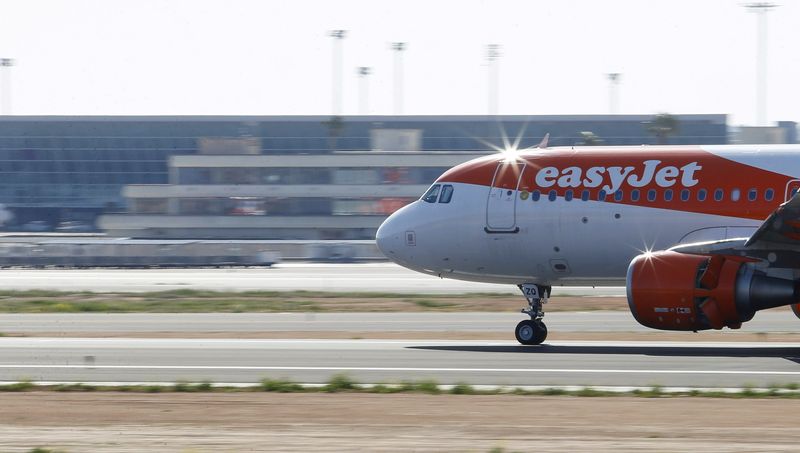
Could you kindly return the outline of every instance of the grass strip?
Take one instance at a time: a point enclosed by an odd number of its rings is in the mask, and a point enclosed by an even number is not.
[[[478,293],[459,295],[404,294],[372,292],[255,291],[233,292],[182,289],[178,290],[139,293],[129,292],[49,291],[40,290],[22,291],[0,291],[0,313],[178,313],[223,312],[344,312],[353,311],[382,312],[405,311],[455,311],[467,309],[474,311],[516,310],[520,304],[521,297],[501,294],[486,294]]]
[[[773,384],[766,388],[759,388],[748,386],[736,389],[693,389],[667,390],[658,385],[647,388],[639,388],[628,391],[610,390],[588,386],[582,387],[548,387],[532,389],[498,386],[490,388],[483,386],[476,387],[466,383],[459,383],[452,385],[442,385],[433,380],[407,381],[399,383],[363,384],[358,383],[345,374],[332,375],[326,384],[301,384],[282,379],[265,378],[256,384],[236,386],[216,385],[209,381],[198,382],[180,381],[173,384],[141,384],[99,385],[79,383],[63,384],[40,384],[28,380],[0,385],[0,392],[22,392],[45,391],[70,392],[126,392],[139,393],[226,392],[331,393],[343,392],[373,394],[411,393],[466,395],[513,395],[536,396],[603,397],[631,397],[654,398],[696,397],[740,399],[800,399],[800,390],[797,383]]]

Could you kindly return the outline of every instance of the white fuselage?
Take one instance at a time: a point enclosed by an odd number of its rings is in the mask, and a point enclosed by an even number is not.
[[[646,251],[667,249],[678,244],[750,236],[763,221],[759,212],[776,208],[789,195],[789,184],[800,175],[800,147],[755,147],[699,147],[700,158],[694,157],[691,150],[680,149],[682,161],[674,165],[678,170],[664,170],[656,186],[658,167],[651,162],[675,158],[666,150],[657,148],[605,149],[585,158],[578,149],[543,150],[525,155],[517,165],[521,174],[515,187],[498,187],[498,171],[488,180],[463,182],[457,166],[434,184],[452,186],[452,196],[446,203],[418,200],[399,210],[383,223],[377,234],[378,246],[388,258],[411,269],[447,278],[496,283],[558,285],[618,285],[624,283],[627,266],[634,257]],[[603,187],[585,176],[581,180],[558,179],[568,161],[585,174],[601,173],[605,156],[617,163],[622,155],[633,167],[626,180],[607,178],[607,186],[624,193],[617,201],[612,193],[602,202],[595,192]],[[730,206],[723,216],[711,207],[723,203],[713,198],[714,184],[719,185]],[[506,165],[496,159],[484,159],[470,168]],[[546,196],[558,180],[566,184],[552,197]],[[648,203],[647,188],[652,188],[659,203]],[[719,167],[730,174],[716,174],[716,160],[725,162]],[[690,175],[675,173],[682,167],[692,170]],[[700,201],[697,192],[707,190],[706,198]],[[580,192],[590,190],[592,195],[581,199]],[[755,200],[747,200],[748,191],[755,191]],[[627,167],[618,165],[614,168],[622,175]],[[763,198],[769,189],[775,194],[767,200]],[[687,191],[687,200],[681,200],[681,190]],[[716,181],[703,190],[705,181]],[[649,176],[652,182],[641,180]]]

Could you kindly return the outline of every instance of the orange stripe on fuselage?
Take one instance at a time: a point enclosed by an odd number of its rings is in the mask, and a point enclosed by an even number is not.
[[[502,154],[486,156],[457,166],[444,173],[437,182],[452,182],[491,186],[499,163],[503,165],[497,172],[495,186],[515,190],[519,176],[518,162],[526,163],[518,189],[529,192],[537,190],[542,193],[541,200],[545,202],[550,191],[554,190],[559,197],[564,197],[568,190],[572,190],[574,199],[580,202],[581,192],[589,190],[589,200],[597,200],[601,190],[606,189],[606,202],[743,218],[764,219],[782,202],[785,188],[791,177],[723,158],[695,147],[677,147],[652,150],[637,148],[617,148],[566,150],[541,150],[519,153],[511,159]],[[724,194],[723,201],[714,201],[714,192],[720,188]],[[619,189],[623,190],[623,199],[615,202],[613,192]],[[689,201],[681,201],[681,192],[684,188],[690,191]],[[757,199],[749,202],[748,194],[751,189],[757,189]],[[706,191],[706,201],[698,201],[697,195],[702,188]],[[767,188],[774,192],[772,201],[766,201],[764,195]],[[631,192],[635,189],[639,191],[639,201],[632,201]],[[666,201],[663,194],[667,190],[672,190],[672,201]],[[648,201],[649,190],[656,190],[656,200]],[[734,202],[731,198],[734,190],[739,190],[739,200]]]

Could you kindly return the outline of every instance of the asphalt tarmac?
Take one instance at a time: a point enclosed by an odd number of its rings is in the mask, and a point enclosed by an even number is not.
[[[0,314],[0,332],[7,334],[48,334],[68,336],[77,333],[96,333],[119,332],[138,333],[161,332],[231,332],[292,331],[313,332],[318,331],[383,332],[390,331],[419,332],[499,332],[513,335],[513,327],[526,316],[520,313],[474,312],[470,313],[449,312],[445,313],[132,313],[128,314],[84,313]],[[589,311],[585,312],[553,312],[546,315],[545,320],[550,332],[656,332],[637,323],[628,311]],[[800,322],[789,310],[780,309],[760,312],[741,328],[741,332],[787,333],[798,332]],[[696,338],[702,340],[702,332]]]
[[[395,382],[432,379],[442,384],[460,383],[517,386],[547,385],[706,387],[734,387],[797,383],[800,378],[800,345],[783,343],[588,342],[553,342],[537,347],[521,346],[513,342],[452,341],[436,340],[415,341],[385,340],[239,340],[60,338],[1,338],[0,343],[0,381],[18,380],[87,382],[174,382],[182,380],[233,383],[252,383],[266,377],[281,378],[304,383],[324,383],[334,374],[345,373],[362,383]]]
[[[0,333],[19,332],[57,334],[60,338],[0,338],[0,381],[30,380],[68,382],[173,382],[181,380],[227,383],[253,383],[268,376],[306,383],[322,383],[339,373],[346,373],[359,382],[372,383],[432,379],[443,384],[459,383],[518,386],[557,385],[708,387],[762,386],[800,382],[800,348],[793,343],[601,342],[554,341],[538,347],[525,347],[513,342],[470,340],[299,340],[143,338],[69,338],[71,332],[173,332],[180,338],[180,332],[325,331],[403,331],[408,332],[487,331],[510,332],[523,315],[512,313],[233,313],[221,314],[0,314]],[[0,287],[7,289],[83,290],[102,291],[153,291],[183,288],[225,290],[297,290],[411,292],[415,293],[516,292],[515,288],[436,279],[386,263],[354,264],[318,264],[290,263],[271,269],[44,270],[0,270]],[[551,331],[576,332],[645,332],[627,312],[551,312],[545,317]],[[798,320],[785,311],[759,313],[744,329],[753,332],[795,332]],[[558,288],[553,292],[565,294],[623,295],[622,288]]]

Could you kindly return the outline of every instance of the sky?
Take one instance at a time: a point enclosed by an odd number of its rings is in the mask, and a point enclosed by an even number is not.
[[[510,115],[601,114],[610,113],[608,72],[622,73],[618,92],[619,114],[676,113],[725,113],[731,124],[753,125],[756,120],[756,15],[745,10],[742,1],[716,0],[594,0],[522,1],[500,0],[360,0],[313,1],[175,0],[0,0],[0,57],[14,58],[16,65],[2,74],[10,89],[12,114],[23,115],[331,115],[334,41],[327,33],[333,29],[349,31],[342,44],[342,114],[360,114],[358,66],[371,66],[373,73],[367,77],[369,114],[394,114],[394,57],[391,42],[407,42],[407,50],[402,54],[403,114],[488,114],[487,44],[499,44],[497,113]],[[767,119],[800,121],[800,0],[783,0],[768,16],[768,78]]]

